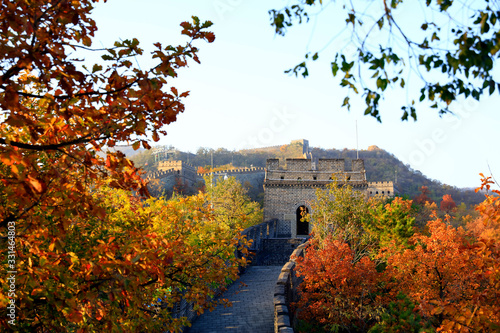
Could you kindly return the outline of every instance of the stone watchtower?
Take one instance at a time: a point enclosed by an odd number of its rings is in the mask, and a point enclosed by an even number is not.
[[[191,165],[180,160],[169,160],[167,161],[160,161],[158,167],[158,171],[161,173],[165,173],[165,175],[174,175],[177,180],[189,187],[194,187],[200,179],[194,166]]]
[[[278,159],[268,159],[266,169],[264,184],[264,222],[273,219],[278,219],[278,236],[295,238],[308,235],[310,231],[309,222],[301,222],[302,212],[310,212],[310,203],[316,199],[316,188],[324,188],[327,184],[331,183],[334,176],[341,182],[346,182],[357,190],[366,191],[368,187],[363,160],[359,159],[353,160],[347,168],[345,159],[320,159],[316,161],[309,159],[286,159],[286,166],[281,166]]]

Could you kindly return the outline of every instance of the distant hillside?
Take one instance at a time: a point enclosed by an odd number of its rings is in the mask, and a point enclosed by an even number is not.
[[[470,189],[460,189],[428,178],[419,171],[411,169],[409,166],[405,165],[392,154],[375,146],[371,146],[368,150],[359,150],[359,158],[364,160],[367,177],[367,181],[395,181],[400,194],[413,198],[419,194],[421,186],[427,186],[430,190],[432,199],[439,204],[444,194],[450,194],[457,204],[463,202],[468,205],[475,205],[483,201],[485,196]],[[268,158],[278,158],[283,160],[287,158],[299,158],[303,156],[303,147],[299,141],[292,141],[291,144],[271,147],[237,151],[230,151],[223,148],[215,149],[200,148],[195,154],[187,153],[176,150],[172,147],[168,147],[171,152],[167,158],[187,162],[197,167],[209,167],[213,161],[213,166],[230,165],[237,167],[265,167]],[[350,159],[356,159],[356,151],[346,149],[340,150],[334,149],[308,148],[314,158],[341,158],[346,160],[348,164]],[[154,171],[157,167],[154,154],[150,151],[143,151],[131,158],[138,166],[142,166],[147,171]],[[258,183],[252,184],[254,191],[262,191],[262,185]],[[253,198],[258,194],[253,192]]]
[[[368,181],[394,181],[400,193],[409,197],[413,198],[419,194],[421,186],[427,186],[430,190],[432,199],[439,204],[444,194],[450,194],[457,204],[463,202],[469,205],[476,205],[484,200],[484,194],[476,193],[470,189],[460,189],[456,187],[444,184],[436,180],[432,180],[428,178],[419,171],[411,169],[409,166],[405,165],[392,154],[375,146],[371,146],[368,150],[359,150],[359,158],[364,160],[367,178]],[[344,150],[312,148],[312,155],[316,158],[343,158],[348,160],[356,158],[356,150]]]

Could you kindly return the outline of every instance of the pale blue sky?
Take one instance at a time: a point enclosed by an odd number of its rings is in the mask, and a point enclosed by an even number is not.
[[[214,22],[215,43],[199,42],[201,65],[194,63],[187,69],[181,71],[178,79],[171,81],[179,90],[190,90],[191,94],[185,101],[186,110],[175,123],[166,128],[168,135],[160,140],[161,144],[172,145],[182,150],[194,152],[200,147],[236,149],[285,144],[295,139],[308,139],[312,147],[356,149],[355,124],[357,120],[359,148],[366,149],[371,145],[377,145],[429,177],[454,186],[473,187],[479,185],[479,172],[488,173],[488,162],[494,174],[500,175],[500,153],[495,146],[500,118],[498,107],[500,100],[498,96],[488,97],[480,103],[468,100],[456,104],[453,109],[457,115],[439,118],[434,110],[420,108],[418,121],[401,122],[401,92],[387,94],[382,108],[382,125],[371,117],[363,116],[363,109],[354,105],[350,112],[340,107],[346,93],[331,76],[329,64],[336,49],[346,47],[345,41],[337,40],[327,44],[335,32],[344,27],[343,18],[332,20],[335,14],[329,9],[303,27],[292,29],[286,37],[275,36],[269,22],[268,9],[282,7],[287,1],[213,0],[108,0],[107,4],[97,4],[93,16],[100,27],[93,46],[106,46],[120,38],[138,38],[143,48],[150,51],[152,43],[159,41],[162,45],[184,43],[179,24],[194,15]],[[311,69],[311,76],[305,79],[288,76],[283,71],[301,62],[306,52],[324,48],[319,60]],[[144,59],[139,59],[140,65],[146,67],[149,63]]]

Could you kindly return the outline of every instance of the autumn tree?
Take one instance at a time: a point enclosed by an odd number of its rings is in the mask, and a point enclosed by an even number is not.
[[[323,240],[321,245],[319,239],[313,238],[306,249],[306,255],[302,258],[297,258],[296,274],[304,279],[298,287],[300,294],[300,300],[294,305],[297,310],[297,317],[308,324],[307,332],[316,331],[324,332],[329,331],[365,331],[374,324],[382,311],[382,304],[377,296],[380,275],[376,270],[374,262],[366,256],[360,259],[347,243],[330,236]]]
[[[69,227],[62,233],[56,228],[48,228],[39,233],[22,234],[23,241],[17,255],[24,260],[18,262],[17,293],[19,311],[15,331],[24,332],[55,332],[80,331],[84,332],[145,331],[179,331],[182,326],[189,325],[188,318],[172,311],[174,304],[182,298],[192,303],[198,313],[219,303],[212,298],[216,286],[224,288],[226,281],[237,277],[238,266],[246,262],[233,257],[238,240],[215,220],[202,195],[171,200],[151,198],[145,201],[126,191],[102,187],[92,195],[106,213],[101,217],[89,217],[85,219],[74,216]],[[4,310],[8,300],[5,293],[6,277],[1,275],[2,291],[0,301]],[[5,327],[6,311],[2,310],[1,324]]]
[[[16,294],[8,299],[3,279],[1,299],[2,308],[14,299],[19,327],[29,331],[67,331],[68,327],[89,331],[116,330],[135,327],[130,318],[138,317],[137,323],[146,323],[145,314],[149,292],[144,289],[164,279],[157,268],[167,264],[171,255],[165,254],[155,258],[163,246],[171,246],[169,238],[161,238],[162,245],[149,238],[152,230],[137,228],[132,220],[117,228],[129,239],[119,239],[109,231],[93,231],[93,225],[111,223],[109,208],[96,193],[104,186],[134,190],[136,194],[147,196],[146,184],[139,171],[122,153],[109,151],[102,157],[99,152],[120,142],[129,142],[136,150],[140,147],[149,148],[148,137],[156,141],[165,133],[164,126],[176,120],[177,115],[184,110],[183,100],[189,92],[180,92],[170,84],[180,68],[187,66],[189,59],[199,62],[195,40],[214,41],[214,34],[204,31],[212,24],[193,17],[192,23],[182,22],[182,34],[188,38],[184,45],[174,46],[156,43],[153,55],[154,67],[141,69],[133,58],[140,59],[143,52],[137,39],[122,40],[107,48],[97,49],[92,47],[92,39],[98,27],[90,16],[95,0],[70,1],[66,0],[2,1],[0,15],[0,103],[2,110],[0,129],[0,222],[2,265],[7,265],[7,243],[16,260],[8,270],[17,271]],[[93,65],[81,61],[87,53],[101,53],[102,61]],[[2,310],[1,323],[5,327],[7,318]],[[138,270],[132,273],[127,269],[133,266]],[[90,236],[88,241],[77,232]],[[179,264],[175,269],[182,271],[184,266]],[[72,242],[73,237],[81,243]],[[136,312],[141,307],[143,314]]]
[[[215,216],[220,223],[233,230],[237,230],[244,229],[248,227],[262,222],[263,214],[262,209],[258,203],[251,200],[247,193],[249,191],[234,177],[229,177],[225,178],[221,177],[214,178],[211,176],[204,176],[206,187],[207,197],[208,202],[213,208]]]
[[[480,239],[470,241],[463,229],[456,229],[437,218],[429,223],[429,235],[416,234],[412,237],[415,247],[401,251],[393,247],[384,256],[389,259],[386,274],[394,297],[396,293],[402,292],[419,304],[417,313],[432,323],[433,327],[445,332],[455,332],[492,331],[500,327],[498,292],[499,278],[498,245],[490,240]]]
[[[406,246],[408,240],[414,233],[414,224],[415,218],[411,216],[412,204],[412,200],[406,200],[400,197],[396,197],[386,204],[380,203],[372,204],[369,210],[369,217],[363,221],[364,230],[376,238],[378,245],[382,247],[393,241],[399,245]]]
[[[316,198],[311,205],[311,213],[309,218],[312,224],[312,233],[314,237],[319,240],[320,244],[329,237],[348,243],[356,254],[356,258],[358,259],[367,254],[374,244],[374,239],[364,231],[363,222],[369,218],[369,205],[365,193],[361,191],[357,191],[345,182],[335,181],[327,185],[325,189],[317,189],[316,194]]]
[[[491,189],[491,177],[483,177],[481,189],[491,191],[477,208],[480,217],[467,224],[468,230],[451,226],[449,222],[438,217],[436,211],[423,232],[412,230],[411,201],[396,198],[386,205],[372,205],[369,211],[373,219],[363,225],[364,232],[370,233],[380,247],[371,246],[372,257],[366,255],[358,256],[354,248],[333,231],[320,239],[313,236],[303,258],[297,258],[297,270],[304,281],[299,286],[301,298],[297,303],[296,315],[306,323],[301,325],[304,331],[325,331],[414,332],[497,332],[500,328],[500,248],[498,243],[500,226],[500,191]],[[400,231],[396,226],[399,222],[402,227]]]
[[[269,10],[271,23],[278,35],[285,35],[291,26],[308,22],[311,15],[326,15],[326,6],[336,16],[329,18],[334,27],[330,33],[337,47],[328,70],[339,79],[340,86],[348,89],[349,93],[342,104],[350,109],[351,97],[361,96],[365,104],[364,114],[373,116],[381,122],[380,103],[389,91],[406,90],[406,101],[401,107],[403,120],[417,119],[417,103],[426,101],[441,114],[450,112],[450,105],[458,99],[470,97],[478,100],[486,94],[493,95],[498,88],[499,81],[495,76],[495,61],[498,57],[498,40],[500,36],[500,23],[498,9],[490,0],[466,4],[456,1],[428,0],[422,3],[404,0],[360,2],[348,1],[294,0],[283,8]],[[286,72],[308,76],[310,62],[326,56],[325,46],[320,50],[307,53],[303,61]],[[411,14],[412,20],[407,19]]]
[[[110,177],[115,180],[110,184],[115,187],[132,188],[142,194],[147,190],[136,168],[119,152],[108,152],[105,160],[97,154],[104,146],[113,147],[118,141],[132,142],[136,150],[141,144],[148,149],[147,132],[156,142],[161,134],[166,134],[162,127],[176,120],[176,115],[185,109],[181,101],[187,92],[180,93],[173,87],[167,90],[170,80],[176,77],[178,68],[187,66],[188,57],[198,61],[194,39],[214,40],[213,34],[204,31],[211,23],[202,23],[195,17],[193,23],[182,23],[183,33],[191,39],[185,45],[176,47],[157,44],[152,57],[158,64],[149,70],[142,70],[134,66],[130,59],[143,53],[138,40],[124,40],[107,49],[91,49],[92,38],[97,28],[90,15],[94,1],[40,1],[7,2],[3,5],[1,35],[2,40],[0,90],[0,101],[3,111],[1,130],[2,191],[12,200],[2,202],[0,226],[5,227],[7,222],[25,219],[33,208],[43,206],[50,210],[57,216],[63,216],[68,209],[82,217],[99,213],[88,193],[90,187],[98,187],[99,182]],[[71,52],[102,52],[103,63],[90,66],[77,61]]]
[[[440,204],[440,209],[448,214],[456,209],[457,206],[454,201],[451,195],[447,194],[445,195],[444,195]]]
[[[428,202],[431,203],[435,202],[428,196],[431,194],[431,193],[428,187],[426,186],[422,186],[420,190],[422,192],[417,196],[415,197],[413,201],[417,204],[423,206]]]
[[[176,177],[175,180],[175,184],[173,190],[173,192],[179,195],[186,195],[189,189],[189,187],[186,181],[183,182],[181,177]]]

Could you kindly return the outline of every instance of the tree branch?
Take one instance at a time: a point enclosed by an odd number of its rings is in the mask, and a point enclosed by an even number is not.
[[[62,147],[78,144],[87,143],[94,140],[100,140],[107,139],[111,137],[110,135],[97,138],[91,138],[90,133],[80,138],[66,142],[58,143],[59,144],[38,145],[26,144],[26,143],[11,141],[1,138],[0,139],[0,144],[9,145],[20,148],[31,150],[40,151],[53,150],[57,150]]]

